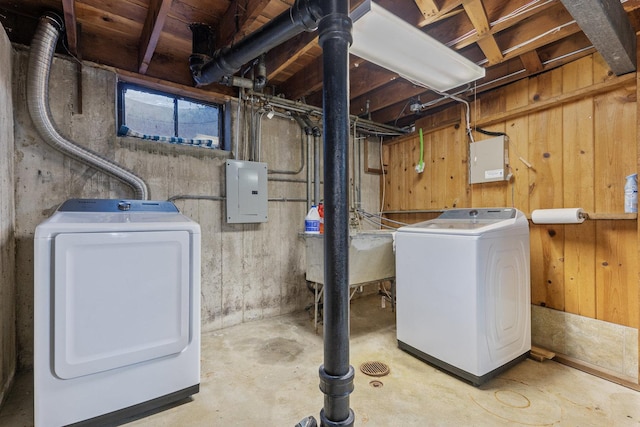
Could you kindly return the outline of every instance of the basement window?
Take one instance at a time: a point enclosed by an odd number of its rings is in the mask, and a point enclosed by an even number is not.
[[[225,105],[202,101],[153,90],[131,83],[122,82],[118,83],[118,135],[127,136],[162,142],[216,149],[225,149],[224,129],[229,129],[229,123],[224,123],[230,120],[224,112],[230,110]]]

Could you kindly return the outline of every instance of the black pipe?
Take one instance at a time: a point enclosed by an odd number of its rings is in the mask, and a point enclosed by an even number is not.
[[[312,129],[306,121],[299,114],[294,112],[294,113],[290,114],[307,136],[312,134]]]
[[[311,129],[314,137],[320,137],[321,135],[321,131],[318,125],[313,123],[309,117],[310,116],[304,116],[303,118],[308,127]]]
[[[349,230],[348,191],[348,143],[350,134],[349,101],[349,74],[348,61],[352,24],[349,15],[349,0],[296,0],[293,6],[257,31],[231,47],[218,51],[213,59],[197,69],[192,69],[193,79],[200,85],[216,83],[233,74],[244,64],[304,31],[313,31],[319,27],[319,43],[323,50],[323,99],[324,155],[325,248],[324,323],[324,363],[319,367],[320,389],[325,395],[323,408],[320,413],[321,427],[352,427],[356,416],[349,406],[349,396],[353,390],[354,369],[349,363],[349,303],[348,262]]]
[[[355,417],[349,406],[349,396],[353,389],[354,370],[349,363],[349,297],[348,268],[349,226],[348,197],[348,144],[350,132],[349,125],[349,84],[348,52],[352,39],[348,0],[325,0],[323,4],[323,16],[319,24],[319,43],[323,50],[323,73],[324,173],[325,232],[324,307],[324,364],[319,368],[320,388],[325,395],[323,409],[320,414],[321,426],[353,426]]]
[[[241,66],[258,57],[262,54],[279,45],[304,31],[315,31],[322,14],[320,7],[321,0],[296,0],[293,6],[253,33],[232,46],[217,51],[212,59],[198,67],[191,67],[193,80],[200,86],[219,82],[225,77],[231,76],[239,70]]]
[[[189,58],[190,69],[192,70],[201,68],[204,63],[211,60],[215,51],[215,34],[213,30],[209,25],[200,23],[193,23],[188,26],[192,32],[192,52]]]

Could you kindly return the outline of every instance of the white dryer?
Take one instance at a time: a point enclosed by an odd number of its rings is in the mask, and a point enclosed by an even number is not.
[[[36,228],[34,246],[34,418],[36,427],[68,425],[74,423],[103,424],[121,420],[187,397],[199,391],[200,373],[200,226],[180,213],[173,203],[159,201],[89,199],[73,199],[62,204],[54,214]]]
[[[523,213],[513,208],[479,209],[454,209],[446,211],[436,219],[400,228],[396,234],[396,262],[397,338],[399,347],[415,356],[478,386],[498,373],[527,357],[531,347],[529,231],[528,222]]]

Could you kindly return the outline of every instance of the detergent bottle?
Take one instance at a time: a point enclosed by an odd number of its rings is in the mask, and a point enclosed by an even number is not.
[[[320,216],[316,205],[312,205],[308,213],[305,218],[305,233],[310,234],[320,234]]]

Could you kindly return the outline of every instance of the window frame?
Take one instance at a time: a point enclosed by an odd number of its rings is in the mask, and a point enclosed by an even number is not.
[[[200,98],[181,95],[167,91],[152,88],[145,85],[124,80],[117,81],[117,113],[116,122],[118,130],[127,125],[125,119],[126,108],[125,97],[125,93],[127,89],[132,89],[138,91],[165,97],[173,101],[173,127],[174,135],[156,135],[159,137],[164,137],[178,140],[186,138],[177,135],[180,126],[178,118],[178,101],[180,100],[202,105],[216,107],[218,110],[218,147],[213,147],[177,142],[178,145],[204,148],[225,151],[229,151],[231,144],[231,114],[230,101],[218,102],[208,100],[204,100]]]

